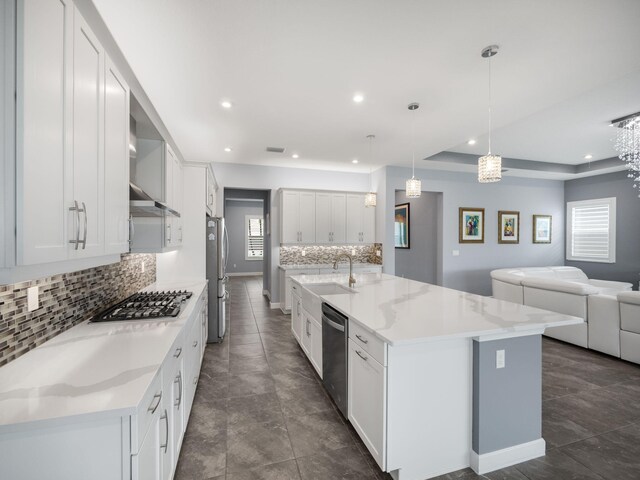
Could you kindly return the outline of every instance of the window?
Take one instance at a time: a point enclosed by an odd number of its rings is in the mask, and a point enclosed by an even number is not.
[[[567,260],[609,263],[615,263],[616,231],[616,197],[581,201],[567,202],[567,232],[566,255]]]
[[[246,215],[246,260],[263,260],[264,231],[264,222],[262,216]]]

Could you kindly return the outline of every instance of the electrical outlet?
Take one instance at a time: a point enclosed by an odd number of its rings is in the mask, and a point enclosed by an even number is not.
[[[306,252],[307,251],[303,250],[302,249],[301,254],[304,258],[306,256]]]
[[[496,369],[500,369],[505,368],[505,363],[506,365],[505,358],[505,350],[497,350],[496,353]]]
[[[460,251],[458,250],[453,250],[452,253],[453,256],[458,256],[460,255]]]
[[[141,263],[141,273],[144,273],[145,271],[145,263],[143,260]]]
[[[234,262],[233,267],[236,268],[236,264]]]
[[[30,312],[39,309],[39,286],[35,286],[28,288],[27,293],[27,302],[28,312]]]
[[[376,250],[376,256],[380,257],[381,255],[381,250]]]
[[[354,249],[351,250],[351,255],[354,256],[356,255],[356,250]]]

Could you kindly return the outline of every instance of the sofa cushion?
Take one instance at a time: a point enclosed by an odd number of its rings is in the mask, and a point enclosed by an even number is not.
[[[617,296],[619,302],[637,305],[640,305],[640,291],[635,291],[633,292],[626,292],[618,293]]]
[[[640,292],[624,292],[618,294],[617,297],[620,307],[621,329],[624,331],[640,334]]]
[[[556,266],[554,267],[549,267],[549,269],[553,271],[556,277],[556,278],[564,280],[587,281],[588,279],[587,275],[580,269],[575,267],[563,266]]]
[[[576,282],[572,281],[534,277],[524,277],[521,282],[523,286],[558,292],[567,293],[577,295],[587,295],[599,293],[599,290],[587,283]]]

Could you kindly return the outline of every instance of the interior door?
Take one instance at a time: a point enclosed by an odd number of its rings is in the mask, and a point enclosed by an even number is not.
[[[80,221],[80,237],[81,243],[78,250],[74,250],[76,256],[97,256],[104,252],[104,118],[104,50],[76,8],[74,16],[73,87],[73,199],[78,201],[81,211],[77,214]]]

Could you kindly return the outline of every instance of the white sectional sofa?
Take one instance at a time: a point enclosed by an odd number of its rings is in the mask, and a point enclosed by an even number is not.
[[[590,296],[597,295],[607,296],[629,291],[633,288],[630,283],[589,279],[582,270],[574,267],[560,266],[556,267],[538,267],[499,269],[491,272],[493,294],[494,298],[510,301],[583,318],[588,323],[550,329],[546,335],[590,349],[590,335],[589,324],[591,317],[589,302]],[[606,330],[606,336],[615,336],[613,327],[608,328],[598,325]],[[594,331],[593,335],[601,335]]]
[[[640,292],[625,292],[614,295],[590,295],[589,300],[589,311],[590,315],[589,328],[589,348],[633,362],[640,363]]]

